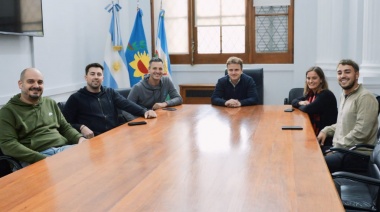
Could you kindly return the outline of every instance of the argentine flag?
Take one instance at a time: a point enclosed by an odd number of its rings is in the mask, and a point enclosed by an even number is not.
[[[165,28],[164,19],[165,11],[163,10],[161,10],[159,14],[158,26],[156,44],[156,50],[155,55],[163,60],[164,70],[164,75],[166,75],[170,77],[170,79],[172,74],[170,64],[170,59],[168,50],[167,43]]]
[[[107,11],[112,13],[111,21],[109,31],[107,37],[105,49],[104,64],[104,78],[103,85],[116,89],[117,88],[126,88],[131,87],[129,77],[128,71],[126,66],[126,62],[121,36],[119,24],[119,15],[118,13],[121,8],[118,4],[114,4],[113,2],[105,8]]]

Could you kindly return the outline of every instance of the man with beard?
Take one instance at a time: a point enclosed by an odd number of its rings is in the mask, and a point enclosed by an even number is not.
[[[157,117],[156,113],[151,110],[147,110],[128,100],[121,95],[116,91],[114,89],[102,86],[103,78],[103,66],[97,63],[93,63],[86,66],[85,71],[85,80],[88,82],[86,86],[70,96],[64,106],[63,113],[66,119],[72,126],[83,134],[87,138],[93,137],[116,127],[120,125],[118,117],[118,109],[123,110],[136,116],[141,116],[147,118],[153,118]]]
[[[251,77],[243,73],[243,62],[240,58],[234,57],[230,57],[227,61],[227,75],[219,79],[217,83],[214,91],[211,97],[211,101],[213,105],[232,107],[236,108],[237,107],[253,105],[258,104],[258,95],[255,82]]]
[[[359,72],[359,67],[354,61],[345,59],[340,61],[337,67],[337,77],[339,85],[342,87],[343,91],[342,96],[341,94],[337,123],[322,129],[317,138],[321,145],[323,145],[327,136],[333,136],[333,146],[336,147],[348,149],[357,144],[369,144],[374,145],[376,141],[376,137],[378,128],[378,120],[377,118],[379,105],[374,95],[360,84],[358,84]],[[357,171],[368,165],[368,160],[362,160],[345,153],[337,152],[331,152],[324,157],[331,173],[338,171]],[[357,150],[366,154],[370,154],[371,150],[363,148],[365,149]]]
[[[42,97],[44,86],[43,76],[40,71],[34,68],[28,68],[22,71],[18,83],[21,93],[14,96],[5,106],[0,109],[0,147],[4,154],[11,156],[20,161],[23,167],[69,148],[74,144],[83,142],[85,138],[67,123],[64,117],[58,107],[55,101],[47,97]]]

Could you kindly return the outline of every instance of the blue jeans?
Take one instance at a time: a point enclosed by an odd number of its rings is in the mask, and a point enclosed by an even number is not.
[[[75,145],[63,145],[65,146],[57,147],[52,147],[43,151],[39,152],[42,154],[48,157],[63,151],[70,148],[74,146]]]
[[[48,157],[63,151],[70,148],[74,146],[75,145],[63,145],[65,146],[57,147],[52,147],[40,152],[42,154]],[[26,167],[27,166],[31,164],[25,162],[21,162],[22,167]]]

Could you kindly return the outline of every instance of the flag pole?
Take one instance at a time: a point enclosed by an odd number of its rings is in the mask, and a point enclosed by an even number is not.
[[[115,24],[116,22],[116,27],[115,27],[117,31],[117,42],[114,47],[114,50],[117,51],[121,51],[123,47],[122,48],[121,41],[121,37],[120,26],[120,22],[119,13],[118,13],[121,8],[119,4],[119,0],[117,0],[117,3],[114,7],[114,13],[118,14],[116,16]]]

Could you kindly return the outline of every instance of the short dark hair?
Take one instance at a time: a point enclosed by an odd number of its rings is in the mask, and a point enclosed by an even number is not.
[[[151,60],[149,62],[149,67],[150,67],[152,62],[159,62],[163,63],[163,60],[161,58],[157,57],[155,57],[151,58]]]
[[[359,72],[359,67],[357,63],[350,59],[344,59],[340,60],[337,66],[342,65],[348,65],[353,67],[355,71],[355,72]]]
[[[98,63],[90,63],[92,64],[88,64],[85,69],[85,74],[87,75],[90,68],[94,67],[97,68],[101,68],[103,72],[104,69],[103,66]]]

